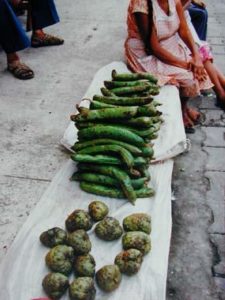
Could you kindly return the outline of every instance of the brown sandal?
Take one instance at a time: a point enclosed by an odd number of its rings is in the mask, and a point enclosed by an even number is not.
[[[31,46],[35,48],[49,46],[62,45],[64,42],[64,40],[58,37],[52,35],[46,34],[45,33],[43,37],[40,37],[36,35],[32,36],[31,41]]]
[[[18,62],[13,62],[12,64],[8,64],[8,66],[7,68],[9,72],[13,74],[16,78],[23,80],[32,79],[34,77],[34,73],[32,69],[31,69],[26,65],[25,64],[20,62],[21,61],[16,61]]]

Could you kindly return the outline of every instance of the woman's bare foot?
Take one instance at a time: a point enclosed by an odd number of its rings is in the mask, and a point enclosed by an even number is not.
[[[184,109],[186,110],[182,112],[183,117],[183,121],[185,129],[185,132],[188,133],[194,133],[195,131],[194,127],[194,123],[189,116],[186,109]]]
[[[198,121],[200,117],[200,113],[196,110],[192,108],[188,107],[186,110],[189,118],[194,122],[197,122]]]

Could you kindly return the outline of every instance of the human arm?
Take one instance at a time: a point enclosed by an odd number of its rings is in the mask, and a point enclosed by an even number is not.
[[[155,27],[153,25],[152,33],[150,39],[151,48],[154,55],[156,57],[163,62],[167,64],[171,65],[185,69],[189,69],[189,63],[184,60],[182,60],[176,56],[174,55],[169,51],[161,46],[158,39]]]
[[[144,42],[146,53],[149,54],[150,52],[150,45],[149,40],[150,34],[149,30],[150,26],[149,22],[149,18],[148,14],[143,13],[139,12],[135,12],[137,13],[134,13],[136,23],[140,34],[143,42]]]
[[[138,29],[143,41],[144,42],[147,54],[150,49],[151,49],[151,53],[153,54],[159,59],[165,63],[186,69],[188,69],[188,63],[179,59],[179,58],[175,56],[171,53],[162,47],[159,42],[158,39],[155,27],[153,21],[151,24],[151,32],[149,32],[149,18],[147,14],[139,13],[135,13],[135,18]]]
[[[187,24],[186,17],[185,17],[183,8],[181,3],[180,0],[176,0],[176,8],[180,21],[180,25],[179,30],[178,32],[181,38],[190,50],[192,55],[192,59],[190,62],[192,66],[192,69],[197,79],[201,80],[205,78],[206,74],[204,67],[199,54],[198,48],[194,40]]]
[[[182,5],[184,10],[185,10],[190,6],[191,2],[191,0],[181,0]]]
[[[192,3],[204,8],[206,7],[206,3],[205,5],[204,1],[200,0],[192,0]]]

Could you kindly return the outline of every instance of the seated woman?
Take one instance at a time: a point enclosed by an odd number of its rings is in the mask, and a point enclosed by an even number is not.
[[[128,10],[128,17],[127,21],[128,27],[128,37],[125,43],[125,53],[128,65],[134,72],[150,72],[158,78],[160,85],[173,84],[179,87],[182,106],[184,124],[186,131],[193,134],[194,130],[193,126],[200,114],[187,107],[187,101],[189,97],[193,97],[199,94],[201,90],[208,89],[213,86],[205,71],[198,49],[187,26],[182,5],[179,0],[131,0]]]

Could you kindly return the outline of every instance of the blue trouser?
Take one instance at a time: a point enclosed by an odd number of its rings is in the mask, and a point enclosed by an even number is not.
[[[24,49],[30,46],[30,42],[21,24],[12,9],[7,0],[0,0],[0,44],[6,53],[13,53],[20,50]],[[31,0],[32,12],[32,26],[33,30],[41,29],[59,22],[59,18],[56,10],[55,5],[53,0]]]
[[[208,13],[206,9],[194,4],[191,4],[188,10],[190,14],[192,23],[200,39],[206,41],[207,31]]]

